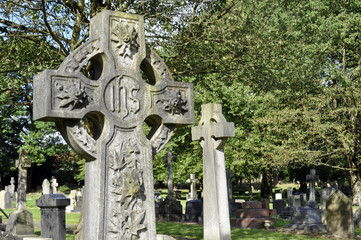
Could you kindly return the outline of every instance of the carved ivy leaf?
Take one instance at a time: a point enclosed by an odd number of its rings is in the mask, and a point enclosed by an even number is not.
[[[187,100],[183,98],[182,93],[179,89],[175,89],[175,90],[168,89],[167,93],[163,95],[163,98],[158,100],[156,103],[162,105],[163,110],[171,114],[172,115],[179,114],[183,114],[188,111],[187,102]]]

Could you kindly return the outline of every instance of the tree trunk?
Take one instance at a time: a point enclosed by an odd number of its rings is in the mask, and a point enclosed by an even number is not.
[[[265,168],[262,174],[261,195],[261,198],[264,199],[272,199],[272,170],[269,168],[266,169]]]
[[[353,205],[356,205],[361,206],[361,176],[360,172],[356,171],[357,172],[351,172],[351,184],[353,196]]]

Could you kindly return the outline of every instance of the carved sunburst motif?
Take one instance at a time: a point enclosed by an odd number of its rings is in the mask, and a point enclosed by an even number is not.
[[[60,102],[59,107],[61,108],[65,108],[70,107],[71,111],[75,108],[83,107],[85,105],[89,102],[89,98],[85,90],[85,86],[83,86],[80,80],[77,80],[73,79],[69,81],[68,81],[63,84],[62,82],[58,82],[57,81],[56,86],[59,92],[56,97],[56,98],[60,99]]]
[[[113,47],[114,51],[121,56],[125,58],[128,56],[131,60],[133,56],[140,46],[138,42],[137,43],[138,34],[136,31],[134,24],[126,24],[117,20],[114,19],[112,23],[112,27],[111,40]]]

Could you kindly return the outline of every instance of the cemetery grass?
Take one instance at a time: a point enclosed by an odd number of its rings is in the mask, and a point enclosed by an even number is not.
[[[232,228],[232,240],[241,239],[250,239],[279,240],[294,239],[298,240],[305,239],[311,239],[318,240],[331,239],[328,237],[324,237],[312,235],[305,235],[290,233],[286,233],[282,231],[288,223],[288,221],[278,218],[277,219],[274,229],[269,230],[259,229],[242,229]],[[158,222],[157,223],[157,234],[164,234],[172,236],[180,240],[190,240],[203,239],[203,226],[196,224],[188,223]],[[35,224],[35,233],[40,236],[40,227],[41,215],[40,210],[36,205],[36,200],[42,196],[38,193],[31,193],[27,195],[27,210],[32,213]],[[75,228],[80,216],[80,213],[66,213],[67,235],[65,240],[74,240],[74,235],[71,233]],[[355,229],[355,236],[361,236],[361,229]],[[181,202],[185,205],[185,195],[182,190],[182,197]],[[5,213],[9,214],[16,209],[6,209]],[[161,192],[161,196],[167,192],[165,190]]]

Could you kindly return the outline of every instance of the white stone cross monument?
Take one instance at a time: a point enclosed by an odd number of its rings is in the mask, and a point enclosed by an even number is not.
[[[200,182],[198,181],[200,180],[196,179],[195,174],[190,174],[190,178],[188,180],[187,178],[187,183],[190,183],[190,193],[188,195],[187,200],[196,200],[198,199],[197,194],[196,184]]]
[[[176,156],[172,154],[172,150],[173,149],[169,148],[168,149],[167,155],[164,157],[164,161],[167,162],[168,168],[168,198],[174,199],[173,180],[173,173],[172,162],[175,161],[176,161]]]
[[[51,192],[52,194],[56,194],[57,193],[57,189],[58,185],[57,180],[53,175],[51,178]]]
[[[228,137],[234,137],[235,133],[234,123],[225,122],[226,120],[222,114],[222,106],[219,104],[209,104],[202,105],[202,116],[198,126],[192,128],[192,140],[199,140],[203,150],[203,190],[204,239],[207,240],[231,240],[229,211],[226,176],[224,152],[224,146]]]
[[[319,207],[316,201],[315,189],[316,189],[315,183],[319,178],[318,174],[317,176],[316,174],[316,170],[314,169],[310,169],[310,174],[308,175],[306,175],[306,180],[309,181],[309,201],[307,205],[308,205],[311,207],[318,209]]]
[[[144,21],[142,16],[106,10],[91,18],[89,41],[75,50],[63,61],[58,70],[46,70],[37,75],[34,80],[34,120],[55,121],[66,141],[77,151],[86,158],[85,177],[83,239],[109,240],[114,239],[131,239],[152,240],[156,238],[153,174],[152,159],[169,140],[176,126],[194,123],[193,86],[189,83],[175,82],[163,60],[152,50],[146,47],[144,35]],[[146,137],[143,129],[144,123],[152,127]],[[86,77],[81,71],[89,66],[92,70]]]

